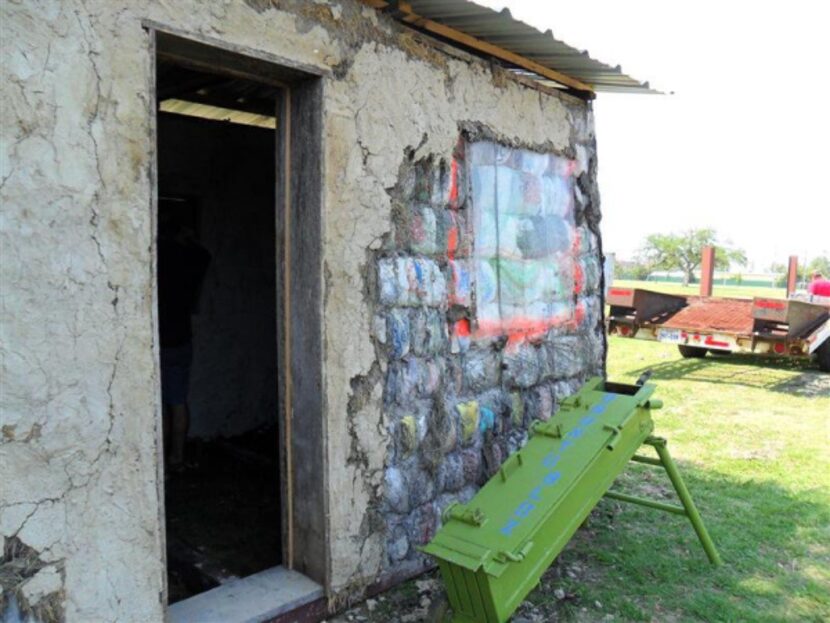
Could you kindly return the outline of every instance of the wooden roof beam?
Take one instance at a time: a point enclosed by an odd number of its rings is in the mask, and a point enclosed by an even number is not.
[[[566,75],[513,52],[453,28],[415,14],[408,2],[388,2],[384,0],[360,0],[365,4],[377,9],[395,8],[400,16],[401,21],[450,40],[461,45],[481,52],[537,74],[590,98],[594,97],[594,90],[592,86],[577,79]]]

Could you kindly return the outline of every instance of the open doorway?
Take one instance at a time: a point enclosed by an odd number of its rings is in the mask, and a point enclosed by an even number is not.
[[[277,88],[238,78],[213,74],[160,61],[157,68],[158,230],[158,278],[162,395],[164,407],[165,491],[169,603],[173,603],[232,580],[272,568],[282,563],[278,397],[275,173],[277,169],[276,128]]]
[[[322,177],[322,83],[318,70],[264,54],[227,48],[223,42],[202,42],[168,33],[153,26],[156,64],[156,221],[158,225],[155,252],[165,442],[157,460],[164,465],[168,621],[262,621],[303,608],[325,609],[324,587],[329,585],[325,442],[322,392],[321,243]]]

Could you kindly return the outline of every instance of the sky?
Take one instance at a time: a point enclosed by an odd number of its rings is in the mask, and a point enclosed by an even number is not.
[[[624,72],[672,95],[598,94],[595,104],[604,249],[623,260],[632,257],[647,234],[703,227],[715,228],[721,241],[746,250],[752,270],[765,271],[772,262],[786,263],[788,255],[798,255],[800,260],[830,253],[830,117],[830,35],[830,3],[804,0],[781,2],[737,0],[726,1],[604,0],[515,0],[475,2],[498,10],[507,5],[514,17],[543,30],[550,28],[555,37],[610,65],[621,65]]]

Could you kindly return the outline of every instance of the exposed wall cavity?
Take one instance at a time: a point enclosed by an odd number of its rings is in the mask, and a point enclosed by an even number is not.
[[[0,561],[0,615],[3,621],[19,621],[29,623],[61,623],[65,620],[64,605],[64,567],[62,561],[46,563],[35,550],[24,543],[16,536],[4,538],[2,563]]]
[[[440,523],[441,511],[454,501],[468,501],[508,455],[525,443],[527,427],[534,419],[547,420],[555,413],[559,400],[573,393],[588,376],[603,373],[604,345],[602,338],[600,280],[596,233],[587,225],[586,213],[596,210],[577,185],[590,183],[589,145],[577,142],[567,151],[584,159],[473,139],[483,132],[461,137],[452,154],[405,160],[398,183],[390,192],[393,208],[393,234],[373,257],[374,272],[369,278],[373,309],[372,334],[377,354],[387,372],[383,381],[383,423],[388,440],[383,493],[373,499],[373,510],[382,516],[386,536],[384,568],[395,572],[416,571],[429,562],[414,549],[430,540]],[[494,278],[500,270],[504,284]]]

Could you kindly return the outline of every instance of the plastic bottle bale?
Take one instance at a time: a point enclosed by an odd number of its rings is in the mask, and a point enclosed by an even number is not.
[[[420,375],[419,362],[414,358],[393,361],[388,365],[384,397],[387,407],[392,404],[408,407],[417,399],[418,380]]]
[[[424,545],[432,539],[439,525],[440,521],[437,505],[431,502],[428,502],[413,509],[404,521],[404,525],[411,545]]]
[[[426,354],[436,355],[446,351],[448,338],[447,331],[446,316],[440,311],[435,309],[431,309],[426,312],[425,325],[425,335],[424,350]]]
[[[408,489],[401,470],[396,467],[392,466],[386,469],[384,481],[385,486],[384,497],[386,504],[393,512],[401,514],[409,513],[410,509],[410,505]]]
[[[540,375],[539,355],[537,347],[527,342],[523,342],[506,349],[504,353],[504,382],[508,387],[517,388],[529,388],[538,382]]]
[[[472,275],[469,260],[459,259],[453,259],[448,262],[448,300],[450,304],[465,307],[470,307],[472,303]]]
[[[463,360],[464,380],[465,387],[474,394],[499,385],[501,359],[499,352],[491,348],[471,348],[464,356]]]
[[[458,444],[458,427],[457,416],[453,408],[447,406],[446,401],[439,399],[431,406],[426,414],[426,431],[420,446],[421,464],[432,473],[437,473],[446,456],[455,450]]]
[[[436,359],[430,359],[424,362],[420,367],[420,376],[418,386],[418,390],[422,396],[429,397],[433,395],[441,386],[441,382],[444,375],[445,368],[443,359],[438,358]]]
[[[535,396],[534,405],[536,411],[533,418],[542,421],[547,421],[553,415],[554,407],[554,401],[550,385],[542,384],[537,386],[532,390]]]
[[[372,327],[372,335],[380,344],[385,345],[387,342],[387,323],[385,314],[378,313],[373,316]]]
[[[525,418],[525,402],[521,392],[517,391],[511,392],[511,422],[514,427],[520,428],[524,426]]]
[[[409,492],[410,502],[413,507],[417,507],[431,501],[435,498],[436,492],[435,483],[432,475],[426,470],[422,468],[419,463],[412,463],[405,473],[405,479]]]
[[[390,346],[390,354],[392,358],[398,359],[402,358],[410,352],[411,341],[410,318],[409,311],[404,309],[394,309],[389,314],[387,319],[388,335],[388,342]]]
[[[452,179],[452,165],[443,159],[432,167],[431,194],[431,204],[438,209],[443,209],[449,206],[450,202],[450,194]]]
[[[406,558],[410,548],[409,540],[406,529],[402,524],[391,526],[386,547],[387,555],[391,563],[395,563]]]
[[[476,485],[482,481],[483,475],[483,468],[481,452],[477,447],[463,449],[460,453],[464,478],[467,485]]]
[[[491,478],[497,471],[506,457],[500,444],[497,437],[491,434],[487,434],[484,438],[484,442],[482,448],[482,455],[484,471],[486,478]]]
[[[413,415],[406,415],[400,421],[398,425],[398,442],[402,455],[409,455],[417,449],[419,441],[418,425],[416,419]]]
[[[410,335],[411,349],[413,353],[419,356],[425,355],[427,351],[426,345],[428,336],[427,333],[427,310],[422,308],[411,309],[410,322]]]
[[[477,401],[474,400],[461,403],[458,403],[455,407],[459,419],[461,435],[461,440],[464,445],[470,445],[476,442],[479,432],[479,422],[480,416],[479,405]]]
[[[552,354],[555,372],[557,378],[562,378],[574,376],[580,373],[583,369],[585,357],[585,351],[589,346],[586,340],[580,336],[559,336],[551,340],[551,345],[553,349]]]
[[[401,300],[401,296],[396,269],[397,265],[397,259],[393,258],[381,258],[378,263],[378,274],[379,296],[381,304],[392,306],[400,304]]]
[[[438,224],[436,214],[434,209],[428,205],[414,205],[410,207],[409,230],[409,247],[413,252],[428,255],[434,255],[437,251],[437,240]]]
[[[582,256],[579,261],[581,266],[583,278],[583,286],[582,293],[589,294],[598,291],[602,272],[602,268],[597,257],[592,254]]]
[[[447,492],[457,492],[465,485],[464,468],[461,456],[457,453],[453,453],[445,456],[439,468],[438,482],[441,490]]]

